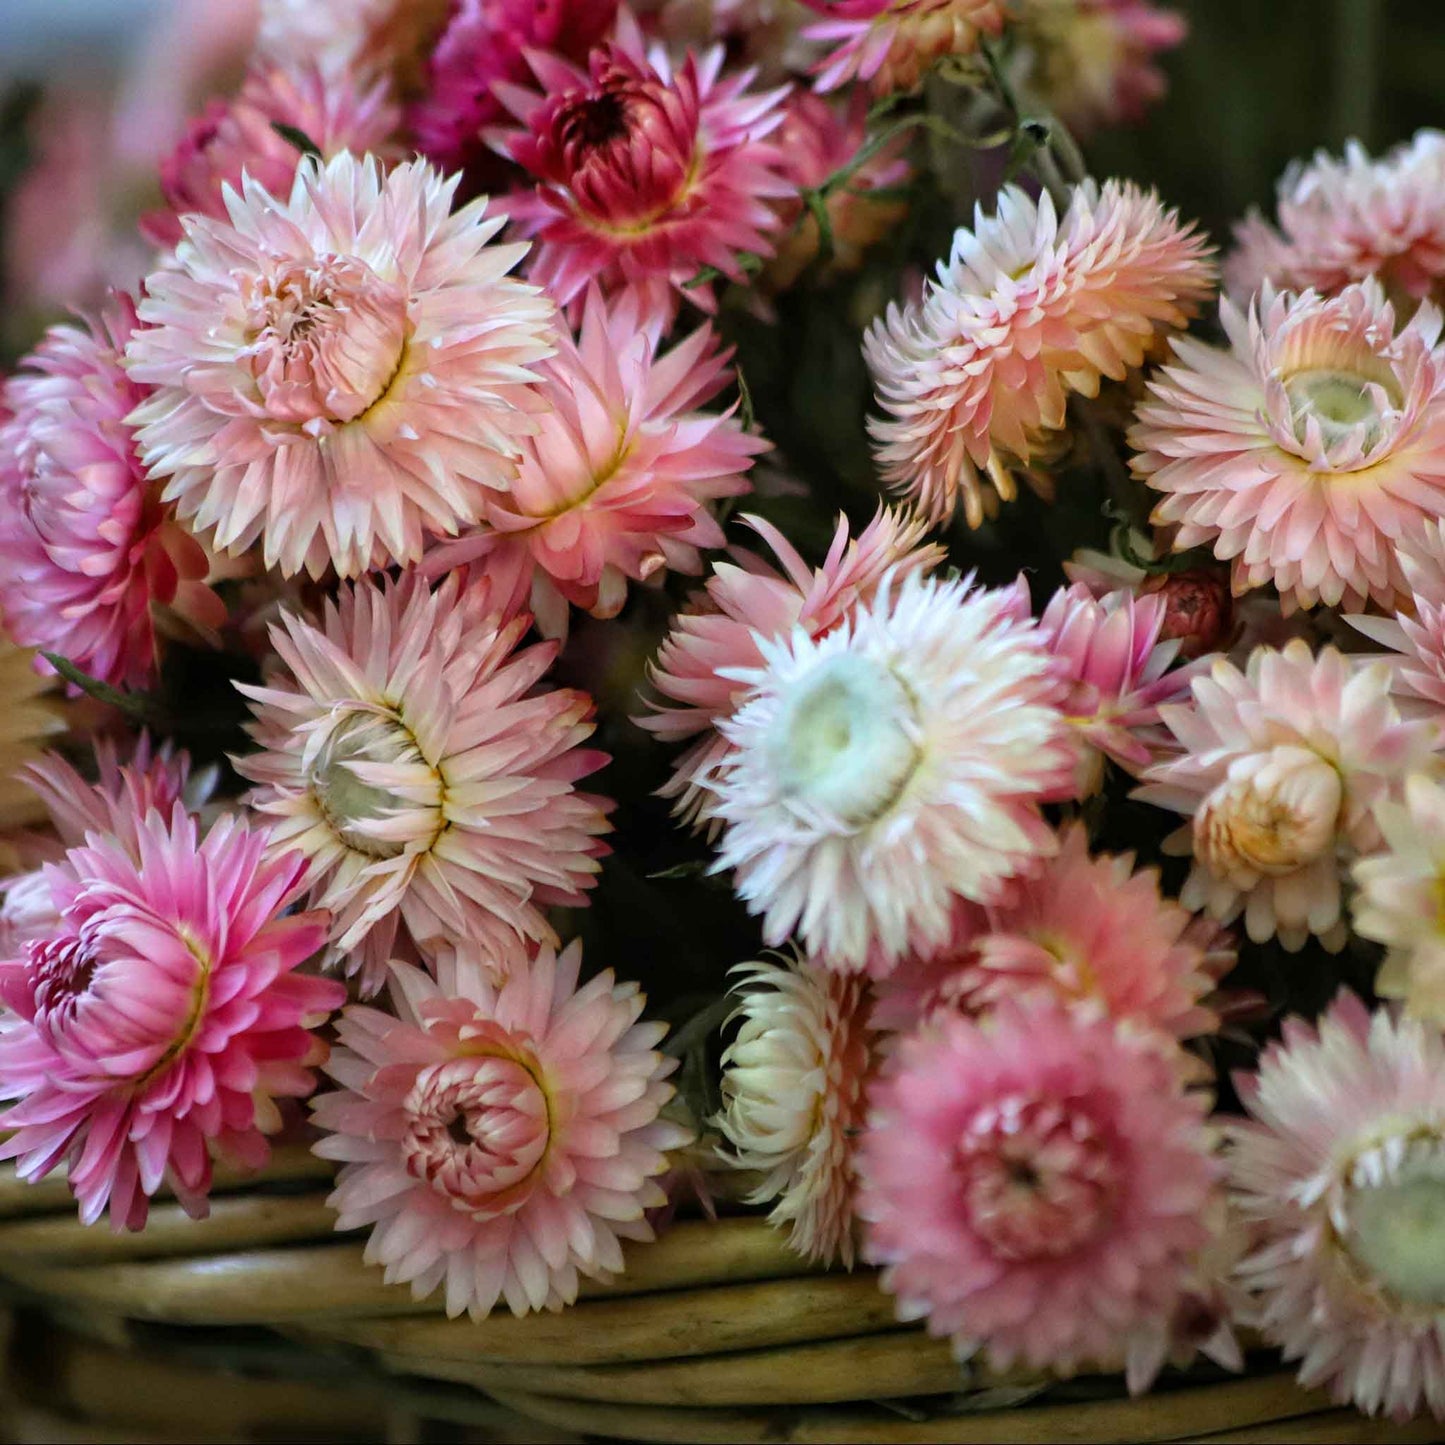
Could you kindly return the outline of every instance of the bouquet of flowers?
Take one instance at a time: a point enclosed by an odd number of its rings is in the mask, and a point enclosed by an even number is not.
[[[1366,1412],[1445,1414],[1445,355],[1445,135],[1424,133],[1378,160],[1356,147],[1290,169],[1273,220],[1246,218],[1222,257],[1154,191],[1089,174],[1075,137],[1144,116],[1183,21],[1145,0],[551,0],[265,0],[241,84],[197,115],[161,167],[143,277],[37,341],[0,401],[0,607],[6,632],[0,1000],[1,1153],[29,1181],[64,1168],[83,1220],[138,1231],[161,1187],[202,1216],[217,1157],[260,1168],[283,1130],[340,1165],[331,1204],[389,1280],[471,1316],[563,1308],[684,1208],[765,1207],[794,1250],[819,1262],[876,1265],[898,1311],[996,1372],[1124,1371],[1133,1391],[1202,1354],[1242,1369],[1242,1329]]]

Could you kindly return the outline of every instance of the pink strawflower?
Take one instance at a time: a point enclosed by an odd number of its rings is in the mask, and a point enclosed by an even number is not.
[[[994,503],[983,491],[986,481],[1003,501],[1017,494],[1012,470],[1028,463],[1045,434],[1063,428],[1068,394],[1096,395],[1103,378],[1122,379],[1190,318],[1211,289],[1213,270],[1203,238],[1163,205],[1155,193],[1110,180],[1101,189],[1090,181],[1075,188],[1062,219],[1047,192],[1037,201],[1013,184],[1000,191],[994,216],[977,209],[973,229],[960,228],[920,302],[891,307],[866,333],[865,352],[886,419],[869,422],[884,479],[940,525],[961,501],[970,526],[979,526]]]
[[[1232,562],[1234,593],[1273,583],[1286,609],[1323,603],[1361,609],[1369,599],[1389,608],[1407,588],[1395,547],[1445,512],[1445,354],[1438,348],[1442,314],[1426,303],[1401,330],[1377,282],[1368,281],[1331,298],[1263,292],[1244,314],[1226,299],[1220,306],[1228,349],[1182,337],[1176,344],[1176,360],[1155,375],[1130,436],[1136,473],[1165,495],[1153,511],[1156,524],[1173,526],[1176,551],[1211,544],[1216,557]]]
[[[595,289],[589,291],[578,337],[559,336],[557,355],[537,368],[550,413],[540,434],[524,443],[521,463],[508,491],[488,494],[483,527],[433,551],[425,568],[433,576],[466,562],[481,564],[497,594],[529,606],[546,636],[565,637],[569,603],[603,619],[617,615],[626,599],[628,580],[641,581],[669,570],[695,575],[702,570],[701,551],[723,546],[723,531],[709,509],[711,502],[748,491],[746,472],[767,443],[743,429],[730,409],[719,416],[698,409],[732,381],[725,350],[707,324],[662,353],[660,319],[639,316],[634,296],[626,293],[609,309]]]
[[[658,1180],[670,1167],[665,1151],[687,1144],[690,1131],[659,1116],[675,1090],[665,1080],[677,1063],[656,1050],[666,1025],[639,1022],[645,1002],[635,983],[616,983],[610,969],[578,988],[579,943],[556,955],[548,946],[496,986],[491,962],[468,948],[439,962],[437,981],[406,965],[392,965],[391,996],[396,1016],[360,1005],[344,1011],[328,1072],[342,1088],[315,1099],[315,1120],[328,1134],[314,1152],[344,1162],[329,1204],[338,1211],[338,1229],[372,1227],[365,1258],[384,1267],[387,1281],[408,1283],[419,1300],[445,1285],[446,1312],[484,1318],[501,1298],[516,1316],[575,1301],[580,1275],[608,1282],[625,1267],[620,1242],[654,1237],[644,1212],[666,1203]]]
[[[1162,894],[1157,868],[1136,869],[1133,854],[1089,856],[1087,831],[1077,822],[1062,831],[1058,853],[1036,875],[1019,881],[996,908],[959,910],[948,946],[932,958],[909,958],[880,985],[880,1025],[904,1029],[942,1007],[980,1016],[1007,1000],[1038,998],[1188,1039],[1217,1029],[1219,1020],[1202,1002],[1218,981],[1191,913]]]
[[[131,299],[118,294],[95,323],[54,326],[4,387],[3,408],[12,413],[0,429],[0,588],[7,631],[17,643],[62,654],[84,671],[115,686],[144,687],[155,679],[157,663],[156,611],[167,607],[213,627],[225,621],[225,608],[204,583],[211,564],[203,548],[178,525],[146,479],[126,417],[148,392],[126,376],[119,358],[137,323]]]
[[[1178,1302],[1211,1235],[1205,1216],[1217,1178],[1205,1124],[1206,1098],[1183,1092],[1173,1047],[1154,1034],[1045,1005],[1023,1008],[1010,1000],[981,1021],[939,1012],[900,1044],[870,1096],[869,1124],[858,1147],[859,1213],[866,1223],[864,1257],[884,1267],[882,1281],[903,1320],[925,1319],[930,1334],[949,1337],[960,1359],[982,1355],[989,1368],[1072,1371],[1090,1363],[1115,1369],[1125,1356],[1168,1334]]]
[[[1402,540],[1395,555],[1406,587],[1394,616],[1349,615],[1344,619],[1357,630],[1399,655],[1390,659],[1395,669],[1395,686],[1398,696],[1426,703],[1433,709],[1445,708],[1445,534],[1439,522],[1430,521]]]
[[[743,519],[769,544],[782,571],[747,553],[734,562],[716,562],[704,593],[678,615],[649,675],[655,691],[678,707],[648,700],[656,715],[637,719],[639,725],[668,741],[695,739],[678,760],[662,795],[675,799],[674,812],[692,824],[713,820],[713,779],[732,747],[716,726],[735,712],[748,690],[733,674],[763,664],[760,640],[784,637],[796,626],[818,639],[843,622],[856,607],[871,600],[885,573],[928,572],[944,558],[943,547],[923,541],[924,524],[882,507],[856,539],[851,537],[846,516],[840,516],[827,556],[820,567],[811,569],[773,525],[753,516]],[[1027,595],[1019,599],[1020,616],[1028,615]]]
[[[1223,658],[1192,682],[1192,704],[1161,707],[1162,717],[1184,751],[1151,767],[1135,796],[1192,820],[1164,845],[1195,860],[1180,901],[1227,924],[1243,913],[1247,934],[1258,943],[1277,935],[1285,948],[1295,952],[1314,934],[1332,952],[1343,946],[1347,931],[1341,908],[1341,866],[1381,845],[1375,806],[1400,795],[1407,775],[1429,764],[1439,731],[1429,719],[1404,720],[1390,695],[1391,671],[1383,661],[1361,663],[1328,646],[1315,655],[1300,639],[1280,649],[1256,647],[1244,672]]]
[[[2,1116],[10,1135],[0,1147],[0,1158],[16,1159],[18,1176],[33,1182],[64,1162],[83,1223],[92,1223],[108,1208],[113,1229],[143,1228],[150,1198],[166,1182],[192,1216],[206,1215],[213,1148],[259,1169],[270,1155],[263,1133],[280,1125],[273,1097],[305,1097],[327,1046],[308,1031],[345,999],[342,985],[296,971],[326,940],[326,919],[315,913],[285,914],[303,870],[300,858],[265,859],[266,836],[227,816],[202,839],[195,820],[178,807],[168,823],[154,810],[139,825],[134,849],[95,833],[43,874],[59,924],[0,965],[0,996],[11,1012],[0,1024],[0,1095],[15,1102]]]
[[[272,821],[276,849],[297,849],[305,859],[313,904],[334,914],[333,944],[372,992],[397,946],[474,942],[504,960],[525,940],[556,941],[544,907],[582,904],[600,866],[607,803],[572,786],[607,762],[604,754],[578,746],[593,733],[592,700],[577,690],[536,688],[558,651],[553,642],[515,650],[531,624],[525,614],[505,622],[490,610],[488,589],[455,572],[434,592],[412,571],[398,582],[361,580],[327,602],[320,627],[289,613],[269,634],[285,670],[262,687],[241,686],[256,714],[250,732],[262,750],[235,760],[239,771],[258,785],[250,804]]]
[[[1024,0],[1017,23],[1017,33],[1028,53],[1027,85],[1076,136],[1085,137],[1102,127],[1138,122],[1166,90],[1166,78],[1155,62],[1156,55],[1179,45],[1189,33],[1184,16],[1143,0]]]
[[[507,199],[511,220],[537,247],[528,275],[567,307],[595,280],[608,292],[633,289],[643,310],[670,318],[683,298],[710,310],[715,299],[711,283],[689,285],[707,267],[734,281],[744,279],[738,253],[770,256],[781,219],[773,203],[795,193],[784,176],[782,154],[770,137],[780,124],[786,87],[763,93],[750,91],[750,70],[722,77],[723,49],[688,55],[675,70],[662,46],[645,47],[634,20],[623,11],[614,40],[593,50],[584,71],[553,55],[535,51],[527,57],[541,91],[498,82],[493,89],[522,127],[496,135],[496,147],[525,170],[530,184]]]
[[[733,1167],[763,1175],[745,1197],[752,1205],[776,1201],[768,1217],[775,1226],[788,1226],[790,1247],[811,1260],[854,1264],[853,1202],[855,1137],[863,1121],[864,1090],[874,1059],[865,982],[819,969],[801,957],[779,963],[756,961],[738,966],[733,990],[740,1000],[732,1017],[742,1021],[722,1057],[722,1111],[714,1121],[732,1151],[726,1156]]]
[[[973,54],[985,39],[999,36],[1006,20],[1000,0],[805,0],[809,7],[827,18],[802,32],[809,39],[834,43],[834,48],[814,66],[818,91],[831,91],[853,80],[868,83],[875,97],[914,89],[937,60]]]
[[[132,378],[156,389],[133,413],[140,455],[192,527],[234,554],[261,540],[265,565],[320,575],[332,564],[342,576],[420,557],[427,533],[452,535],[481,517],[487,489],[504,489],[514,474],[519,438],[532,433],[539,404],[530,365],[551,353],[551,303],[534,288],[507,277],[527,248],[489,243],[505,218],[484,218],[482,201],[448,215],[456,185],[418,161],[384,172],[377,161],[342,153],[324,164],[303,160],[288,199],[276,198],[250,179],[226,198],[230,221],[191,216],[173,262],[152,274],[125,361]]]
[[[717,816],[725,827],[714,869],[732,869],[736,893],[762,921],[765,943],[777,947],[796,930],[804,950],[821,965],[846,972],[888,973],[906,953],[931,951],[947,942],[957,899],[992,902],[1005,882],[1035,868],[1057,845],[1037,806],[1068,788],[1073,758],[1057,706],[1061,688],[1032,618],[1020,618],[1016,592],[976,589],[969,580],[942,582],[913,576],[884,579],[875,597],[819,640],[800,627],[772,640],[757,634],[762,665],[728,672],[750,690],[742,707],[718,727],[732,747],[713,775]]]
[[[1355,141],[1347,143],[1343,160],[1320,151],[1309,164],[1293,163],[1277,186],[1277,228],[1254,211],[1235,229],[1236,248],[1224,265],[1229,292],[1244,300],[1267,282],[1282,290],[1314,290],[1326,296],[1374,276],[1398,303],[1442,298],[1440,282],[1445,275],[1445,134],[1426,129],[1376,161]]]
[[[1336,1400],[1402,1420],[1424,1409],[1445,1420],[1445,1049],[1440,1029],[1381,1010],[1371,1016],[1357,997],[1343,992],[1315,1028],[1297,1018],[1285,1020],[1283,1041],[1264,1050],[1256,1076],[1239,1078],[1240,1094],[1253,1119],[1230,1127],[1230,1173],[1236,1207],[1260,1232],[1259,1247],[1237,1270],[1256,1300],[1252,1323],[1291,1360],[1299,1360],[1302,1385],[1329,1388]]]
[[[1161,639],[1169,603],[1160,594],[1138,595],[1124,588],[1096,598],[1085,585],[1075,583],[1055,593],[1039,621],[1050,651],[1061,663],[1068,690],[1061,707],[1075,734],[1077,796],[1088,797],[1102,785],[1105,758],[1133,774],[1148,766],[1169,739],[1160,726],[1159,706],[1187,695],[1192,677],[1205,665],[1203,660],[1174,668],[1180,643]]]
[[[184,136],[160,163],[160,183],[166,206],[141,217],[141,230],[157,247],[172,248],[183,238],[181,215],[200,214],[225,222],[229,217],[223,187],[241,190],[243,172],[273,195],[289,195],[303,153],[275,128],[279,124],[301,132],[328,160],[343,151],[384,153],[400,122],[399,109],[391,101],[385,78],[361,85],[350,73],[326,77],[314,63],[293,63],[251,71],[235,99],[211,101],[189,124]]]
[[[486,131],[507,119],[507,112],[493,89],[500,82],[526,84],[531,76],[525,52],[532,49],[549,52],[575,63],[584,64],[591,50],[606,39],[616,23],[618,0],[454,0],[447,23],[428,62],[425,88],[408,109],[409,128],[421,153],[445,171],[464,170],[472,183],[501,184],[507,177],[506,165],[486,143]]]

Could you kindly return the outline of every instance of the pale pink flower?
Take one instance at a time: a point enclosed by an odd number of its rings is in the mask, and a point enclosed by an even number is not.
[[[1445,912],[1442,908],[1442,881],[1445,877],[1445,786],[1423,773],[1406,780],[1403,800],[1378,803],[1376,813],[1382,836],[1382,851],[1353,865],[1356,890],[1352,903],[1353,924],[1358,935],[1388,945],[1388,951],[1375,982],[1375,991],[1383,997],[1403,999],[1406,1014],[1445,1027]]]
[[[408,126],[421,153],[446,171],[463,170],[471,184],[502,185],[507,178],[508,166],[485,141],[488,130],[507,119],[507,111],[493,89],[499,81],[525,85],[531,76],[526,55],[532,49],[550,52],[579,65],[611,33],[616,21],[619,0],[457,0],[453,2],[447,22],[428,61],[425,87],[408,110]]]
[[[1372,1016],[1355,996],[1343,992],[1315,1028],[1295,1017],[1285,1021],[1283,1041],[1265,1049],[1256,1076],[1240,1078],[1240,1094],[1253,1119],[1230,1127],[1229,1167],[1235,1205],[1260,1233],[1258,1248],[1237,1270],[1256,1304],[1251,1323],[1290,1360],[1299,1360],[1302,1385],[1328,1388],[1336,1400],[1402,1420],[1423,1409],[1445,1420],[1445,1173],[1445,1043],[1438,1028],[1380,1010]]]
[[[1437,742],[1437,728],[1425,719],[1405,720],[1390,696],[1391,670],[1382,660],[1362,664],[1327,646],[1316,656],[1298,639],[1281,650],[1256,647],[1244,672],[1226,660],[1216,660],[1209,674],[1193,678],[1191,704],[1165,705],[1160,711],[1184,752],[1151,768],[1135,796],[1192,820],[1166,842],[1166,851],[1191,854],[1194,862],[1180,901],[1226,923],[1243,914],[1248,937],[1259,943],[1277,935],[1286,950],[1299,950],[1313,933],[1332,951],[1342,947],[1347,932],[1341,906],[1341,870],[1354,857],[1376,851],[1381,837],[1375,811],[1380,802],[1400,796],[1406,776],[1426,765]]]
[[[732,746],[716,726],[736,711],[748,689],[732,674],[762,665],[761,639],[777,639],[799,626],[814,638],[822,637],[846,619],[857,606],[871,600],[885,573],[928,572],[944,558],[943,547],[924,541],[924,524],[882,507],[855,539],[851,537],[847,517],[840,515],[828,553],[820,567],[811,569],[774,526],[759,518],[743,518],[769,544],[782,571],[749,554],[739,554],[737,561],[717,562],[703,594],[678,615],[649,675],[654,690],[677,707],[648,699],[655,715],[637,719],[639,725],[668,741],[695,740],[678,760],[662,795],[675,799],[674,812],[693,824],[712,821],[712,781]],[[1016,598],[1018,615],[1028,616],[1027,593]]]
[[[384,153],[401,120],[399,110],[390,100],[385,79],[363,85],[347,74],[326,78],[314,63],[294,63],[251,71],[235,99],[211,101],[190,123],[180,141],[160,163],[160,182],[166,205],[140,219],[143,233],[158,246],[170,249],[182,239],[181,215],[200,214],[224,221],[229,217],[222,188],[241,189],[243,173],[275,196],[289,194],[303,153],[276,129],[278,123],[301,133],[328,159],[343,151]]]
[[[973,229],[960,228],[920,302],[891,306],[866,334],[864,349],[885,418],[869,422],[884,480],[941,525],[961,502],[970,526],[979,526],[994,503],[983,491],[986,481],[1003,501],[1016,496],[1013,468],[1026,465],[1045,435],[1063,427],[1068,394],[1096,395],[1103,378],[1122,380],[1192,315],[1211,289],[1213,270],[1203,238],[1162,204],[1156,193],[1113,180],[1077,186],[1061,219],[1047,193],[1036,201],[1015,184],[1000,191],[994,216],[977,209]]]
[[[254,59],[261,64],[284,64],[305,55],[330,79],[350,74],[368,78],[384,71],[391,75],[401,91],[409,91],[420,83],[422,61],[447,22],[452,0],[324,0],[261,0]]]
[[[864,1090],[874,1059],[865,982],[826,971],[799,957],[781,962],[756,961],[738,966],[733,991],[740,999],[732,1018],[742,1020],[722,1057],[722,1111],[714,1121],[732,1151],[726,1156],[734,1167],[763,1175],[746,1197],[753,1204],[776,1202],[768,1217],[774,1225],[789,1227],[789,1246],[809,1259],[853,1265],[854,1142],[863,1120]]]
[[[1445,708],[1445,534],[1439,522],[1429,521],[1401,541],[1395,556],[1406,586],[1394,616],[1348,615],[1343,619],[1360,632],[1399,655],[1393,658],[1396,694],[1428,705],[1432,709]]]
[[[1157,868],[1137,869],[1133,854],[1090,856],[1086,829],[1075,823],[1062,831],[1058,853],[1036,875],[1019,881],[996,908],[959,910],[948,946],[933,958],[908,958],[880,985],[880,1024],[904,1029],[942,1007],[980,1016],[1008,999],[1040,998],[1187,1039],[1216,1030],[1219,1019],[1202,1002],[1218,981],[1190,912],[1162,894]]]
[[[487,489],[504,489],[514,474],[519,438],[534,431],[538,400],[530,365],[551,353],[551,302],[509,275],[527,248],[489,243],[505,218],[484,218],[482,201],[448,215],[456,185],[418,161],[384,172],[377,161],[342,153],[325,164],[303,160],[288,199],[274,197],[249,179],[226,199],[230,222],[191,216],[173,262],[152,274],[125,361],[132,378],[156,389],[133,413],[141,457],[189,524],[235,554],[261,539],[265,564],[318,576],[331,564],[343,576],[420,557],[427,533],[452,535],[480,518]]]
[[[658,1180],[670,1167],[665,1151],[687,1144],[689,1131],[659,1116],[674,1091],[665,1080],[677,1064],[656,1050],[666,1025],[639,1022],[645,1002],[635,983],[616,983],[610,970],[577,987],[582,950],[575,942],[558,957],[548,945],[497,986],[491,961],[468,949],[441,959],[436,983],[416,968],[393,964],[390,993],[396,1016],[360,1005],[346,1009],[337,1025],[339,1043],[327,1070],[342,1088],[315,1099],[315,1120],[327,1133],[314,1152],[344,1162],[331,1200],[339,1229],[371,1228],[365,1257],[420,1300],[444,1285],[446,1312],[484,1318],[501,1298],[516,1315],[572,1303],[582,1276],[608,1282],[625,1268],[620,1242],[654,1237],[644,1212],[666,1203]]]
[[[334,914],[333,943],[370,991],[379,986],[395,946],[475,942],[504,960],[526,939],[556,942],[542,909],[552,904],[581,905],[599,870],[607,803],[572,786],[607,762],[604,754],[578,746],[593,733],[592,700],[577,690],[536,688],[558,651],[552,642],[516,651],[531,622],[525,614],[505,622],[490,611],[488,589],[455,572],[434,592],[412,571],[398,582],[365,580],[343,587],[318,626],[290,613],[270,633],[284,670],[262,687],[242,686],[257,717],[249,730],[262,750],[235,760],[239,772],[259,785],[249,802],[272,821],[276,849],[297,849],[305,859],[313,904]]]
[[[1143,0],[1023,0],[1015,31],[1027,54],[1026,86],[1041,96],[1047,106],[1076,136],[1085,137],[1102,127],[1138,122],[1166,90],[1166,78],[1155,62],[1156,55],[1179,45],[1189,32],[1184,16]]]
[[[711,415],[698,409],[731,382],[730,355],[707,324],[663,352],[660,321],[639,316],[634,296],[625,293],[609,310],[596,289],[589,291],[578,337],[558,336],[558,355],[539,366],[540,393],[552,409],[539,435],[525,442],[518,470],[507,491],[488,494],[483,527],[431,552],[423,569],[435,576],[462,563],[480,563],[497,595],[530,607],[544,635],[565,637],[569,603],[603,619],[615,616],[624,604],[629,580],[642,581],[670,570],[696,575],[702,571],[701,551],[722,547],[725,535],[709,508],[712,502],[748,491],[746,472],[767,443],[742,428],[733,411]]]
[[[1320,151],[1309,164],[1293,163],[1277,186],[1277,228],[1254,211],[1235,229],[1236,249],[1225,263],[1225,279],[1230,292],[1244,300],[1267,282],[1282,290],[1313,290],[1328,295],[1371,277],[1377,278],[1392,298],[1403,305],[1426,298],[1443,299],[1439,283],[1445,275],[1445,134],[1423,129],[1412,140],[1373,160],[1358,142],[1350,141],[1341,160]]]
[[[1051,653],[1060,660],[1068,690],[1060,707],[1073,731],[1076,754],[1076,795],[1087,798],[1102,785],[1105,758],[1134,775],[1150,764],[1169,738],[1160,725],[1159,706],[1188,694],[1191,678],[1206,664],[1201,660],[1179,667],[1173,666],[1180,651],[1179,642],[1161,640],[1169,603],[1161,594],[1139,595],[1123,588],[1096,598],[1086,586],[1076,583],[1055,592],[1038,623]]]
[[[204,583],[211,564],[203,548],[178,525],[146,479],[126,417],[148,392],[125,375],[120,357],[137,324],[131,299],[117,294],[99,320],[84,327],[55,325],[5,386],[2,405],[12,413],[0,429],[0,582],[6,629],[17,643],[61,654],[89,674],[116,686],[143,687],[154,680],[157,666],[156,611],[167,607],[213,627],[225,621],[225,608]]]
[[[1020,618],[1016,591],[983,591],[967,580],[940,582],[912,575],[882,582],[876,596],[819,640],[800,627],[772,640],[758,634],[762,665],[728,672],[751,691],[738,712],[718,725],[733,749],[721,760],[711,782],[724,832],[714,868],[734,871],[734,888],[751,912],[762,916],[764,941],[777,947],[796,929],[805,951],[823,967],[886,974],[906,953],[934,949],[948,940],[956,899],[991,902],[1005,882],[1033,868],[1057,847],[1037,805],[1068,790],[1073,758],[1057,706],[1061,688],[1032,618]]]
[[[999,36],[1006,20],[1000,0],[805,0],[809,7],[827,18],[802,32],[809,39],[833,43],[834,48],[814,66],[817,90],[830,91],[852,80],[868,83],[875,97],[913,89],[938,60],[973,54],[985,39]]]
[[[92,1223],[108,1208],[113,1229],[143,1228],[150,1196],[167,1183],[190,1215],[206,1215],[213,1148],[259,1169],[270,1154],[263,1133],[280,1126],[273,1097],[305,1097],[327,1047],[309,1031],[345,999],[342,985],[296,971],[325,942],[326,918],[315,913],[285,913],[303,869],[300,858],[265,859],[266,838],[232,816],[222,819],[201,839],[196,821],[177,806],[169,823],[154,810],[138,826],[134,849],[95,833],[43,874],[58,921],[55,929],[0,965],[0,995],[10,1012],[0,1024],[0,1095],[15,1102],[2,1115],[9,1134],[0,1151],[29,1182],[65,1163],[83,1223]]]
[[[954,1013],[937,1013],[899,1046],[870,1095],[869,1122],[857,1152],[865,1258],[884,1267],[882,1281],[903,1320],[925,1319],[930,1334],[950,1338],[960,1359],[981,1355],[989,1368],[1070,1371],[1090,1363],[1108,1367],[1168,1332],[1210,1230],[1205,1218],[1217,1177],[1205,1124],[1206,1098],[1183,1092],[1173,1046],[1155,1034],[1042,1004],[1025,1009],[1010,1001],[978,1022]]]
[[[744,279],[738,253],[769,256],[781,221],[774,202],[794,194],[772,134],[782,122],[785,87],[762,93],[751,91],[752,71],[722,76],[723,48],[687,55],[675,70],[661,46],[646,48],[633,18],[623,11],[615,39],[591,52],[585,72],[556,56],[537,51],[527,56],[540,92],[499,82],[493,89],[522,127],[497,133],[497,148],[526,171],[530,187],[516,191],[506,202],[512,222],[537,244],[528,274],[564,306],[570,306],[594,279],[609,293],[634,290],[642,309],[670,319],[682,298],[711,310],[714,289],[698,277],[707,267],[732,280]]]
[[[1183,337],[1175,345],[1175,360],[1154,375],[1129,437],[1135,472],[1164,496],[1152,513],[1156,524],[1175,526],[1175,550],[1211,545],[1216,557],[1232,562],[1234,593],[1273,583],[1287,610],[1322,602],[1359,609],[1370,599],[1387,608],[1407,589],[1395,546],[1445,514],[1445,354],[1438,348],[1442,314],[1426,303],[1402,330],[1377,283],[1368,281],[1331,298],[1263,292],[1244,314],[1227,300],[1220,305],[1227,349]]]

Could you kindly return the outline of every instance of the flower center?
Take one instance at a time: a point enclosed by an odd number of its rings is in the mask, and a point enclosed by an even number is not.
[[[533,1072],[520,1059],[489,1055],[455,1058],[422,1070],[402,1106],[406,1118],[400,1143],[409,1175],[425,1183],[460,1211],[481,1220],[512,1212],[530,1195],[534,1176],[545,1157],[551,1133],[547,1099]]]
[[[1278,746],[1265,755],[1246,758],[1205,799],[1193,822],[1195,854],[1212,872],[1248,887],[1259,876],[1282,876],[1314,862],[1334,846],[1343,799],[1343,785],[1338,771],[1316,752],[1299,746]]]
[[[1445,1140],[1428,1136],[1412,1138],[1397,1136],[1357,1157],[1344,1193],[1342,1239],[1349,1253],[1371,1276],[1401,1300],[1437,1308],[1445,1306]]]
[[[611,91],[605,91],[578,101],[568,118],[568,126],[579,150],[600,148],[625,136],[628,128],[626,107],[621,95]]]
[[[73,1022],[81,1002],[89,993],[99,966],[99,960],[84,940],[72,938],[36,940],[28,948],[36,1013],[35,1025],[52,1040]]]
[[[1299,371],[1283,380],[1288,398],[1294,435],[1309,452],[1317,441],[1331,457],[1343,461],[1364,456],[1378,445],[1394,421],[1400,405],[1398,386],[1386,368],[1374,378],[1357,371],[1325,368]]]
[[[916,769],[921,753],[916,710],[908,690],[886,666],[855,654],[843,654],[824,661],[803,677],[789,695],[767,745],[785,796],[856,827],[875,820],[894,804]]]
[[[326,254],[309,260],[286,261],[267,277],[250,281],[245,296],[249,344],[240,355],[251,371],[269,415],[300,425],[344,424],[359,417],[383,395],[399,369],[409,328],[405,293],[399,285],[385,279],[356,257]]]
[[[1102,1232],[1111,1222],[1118,1189],[1118,1169],[1110,1142],[1092,1118],[1057,1101],[1011,1096],[987,1106],[973,1117],[958,1144],[954,1160],[961,1186],[961,1200],[969,1228],[1001,1257],[1011,1261],[1066,1256]]]
[[[377,859],[401,855],[410,841],[419,840],[429,846],[444,827],[442,780],[425,760],[410,730],[396,714],[366,711],[339,713],[338,721],[317,752],[310,776],[315,801],[334,832],[348,847]],[[358,774],[357,767],[380,766],[395,783],[388,788],[366,780]]]

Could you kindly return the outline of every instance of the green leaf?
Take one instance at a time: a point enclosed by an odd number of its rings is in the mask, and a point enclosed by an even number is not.
[[[122,691],[84,672],[68,659],[57,653],[41,650],[41,655],[62,678],[96,700],[114,707],[140,722],[154,721],[158,713],[156,701],[148,695]]]
[[[304,155],[322,159],[322,151],[318,144],[302,130],[285,122],[272,120],[271,124],[275,132]]]

